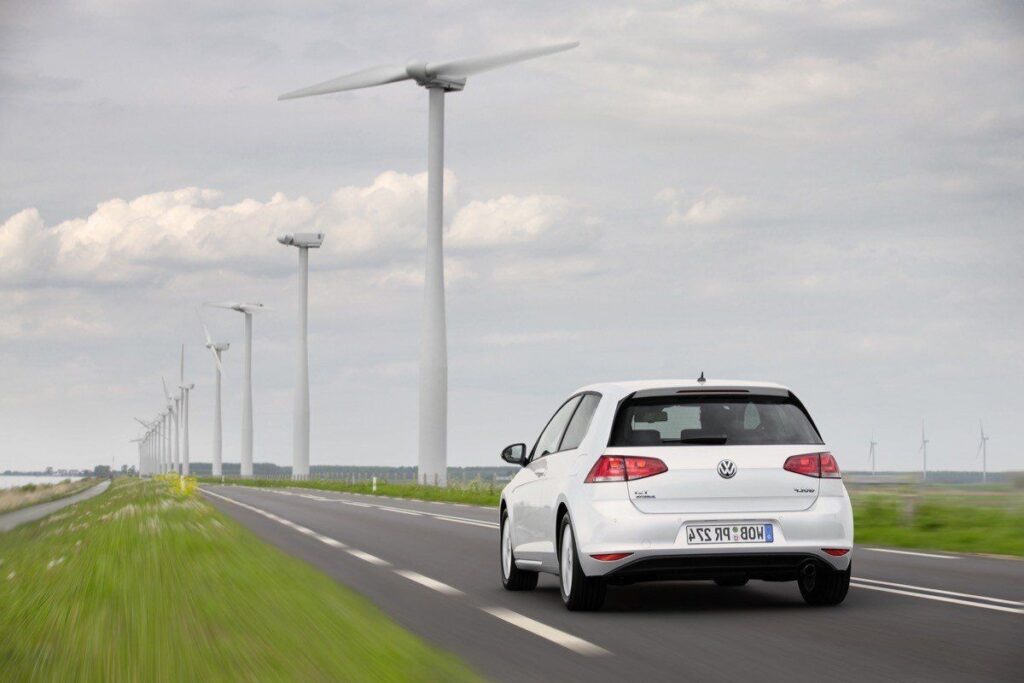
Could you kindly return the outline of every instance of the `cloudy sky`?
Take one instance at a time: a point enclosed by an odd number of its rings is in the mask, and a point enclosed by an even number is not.
[[[921,425],[928,429],[930,462],[937,468],[976,469],[979,418],[990,433],[990,467],[1024,468],[1024,129],[1024,10],[1016,2],[648,2],[433,2],[3,0],[0,23],[0,470],[135,462],[133,416],[149,417],[162,407],[160,377],[176,378],[179,344],[185,344],[187,378],[194,382],[192,458],[209,460],[212,366],[195,309],[205,300],[256,299],[273,308],[255,321],[255,460],[290,463],[295,311],[295,251],[276,244],[274,234],[322,229],[326,247],[311,257],[312,464],[415,464],[416,395],[425,211],[426,93],[410,84],[281,103],[276,94],[379,63],[464,56],[570,39],[583,41],[575,51],[471,79],[465,91],[448,97],[446,238],[450,369],[450,465],[498,464],[497,453],[507,442],[532,441],[560,400],[582,383],[631,378],[708,376],[776,381],[791,386],[805,401],[845,469],[865,468],[872,434],[884,468],[917,468]],[[241,318],[229,311],[203,313],[215,336],[226,341],[225,459],[238,461]]]

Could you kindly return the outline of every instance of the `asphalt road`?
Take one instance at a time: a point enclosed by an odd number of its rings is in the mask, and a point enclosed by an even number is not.
[[[71,496],[44,503],[34,505],[0,515],[0,532],[8,531],[23,524],[40,519],[66,507],[96,496],[106,491],[110,484],[110,480],[105,480]]]
[[[604,609],[597,613],[570,613],[562,606],[555,577],[543,575],[535,592],[504,592],[499,579],[497,515],[493,509],[296,489],[267,490],[232,486],[203,486],[208,500],[270,543],[310,563],[372,600],[395,620],[433,644],[457,654],[487,678],[500,681],[586,680],[590,681],[669,680],[730,681],[740,680],[975,681],[1021,681],[1024,659],[1024,561],[941,554],[910,554],[866,548],[855,549],[853,586],[845,603],[837,608],[806,608],[794,583],[753,582],[742,588],[719,588],[710,582],[656,583],[610,588]]]

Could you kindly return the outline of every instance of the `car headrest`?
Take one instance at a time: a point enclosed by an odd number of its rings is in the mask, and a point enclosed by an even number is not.
[[[639,446],[661,445],[662,441],[660,432],[657,430],[629,430],[628,441],[631,445]]]

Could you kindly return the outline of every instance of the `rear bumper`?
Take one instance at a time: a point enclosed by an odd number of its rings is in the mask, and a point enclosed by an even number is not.
[[[571,510],[581,567],[587,576],[619,575],[621,580],[653,580],[647,576],[703,579],[742,573],[750,578],[796,578],[796,571],[800,564],[812,560],[838,570],[846,570],[850,563],[853,544],[853,526],[852,509],[848,497],[842,489],[841,495],[819,496],[810,508],[803,511],[730,514],[649,514],[640,512],[627,500],[592,500],[583,514]],[[774,530],[774,542],[762,544],[687,544],[684,529],[690,523],[771,522]],[[591,554],[630,553],[625,559],[610,562],[593,559]],[[851,552],[839,557],[828,555],[824,548],[848,548]]]

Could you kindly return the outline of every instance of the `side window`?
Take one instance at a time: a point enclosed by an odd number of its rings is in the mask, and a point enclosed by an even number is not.
[[[569,400],[558,409],[540,436],[531,455],[531,460],[556,452],[564,431],[581,397],[577,396]]]
[[[579,404],[569,423],[561,443],[559,450],[569,450],[577,448],[583,440],[589,428],[591,420],[600,400],[600,396],[596,394],[585,394]]]

